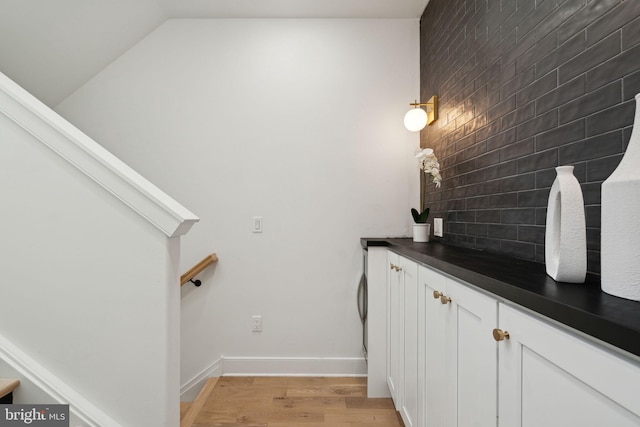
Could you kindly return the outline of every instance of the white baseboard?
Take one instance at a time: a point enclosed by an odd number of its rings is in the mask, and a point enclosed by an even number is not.
[[[350,377],[367,375],[367,366],[364,358],[349,358],[277,357],[237,357],[223,356],[216,361],[181,387],[181,401],[193,401],[204,386],[208,378],[224,376],[319,376],[334,377],[343,376]]]
[[[95,405],[39,363],[29,356],[3,336],[0,335],[0,357],[9,369],[18,374],[17,377],[35,387],[55,402],[62,404],[69,404],[70,410],[71,425],[81,427],[90,426],[94,427],[103,426],[112,426],[116,427],[121,425]],[[14,402],[28,404],[34,402]],[[16,390],[18,396],[21,390]]]
[[[204,386],[208,378],[215,377],[219,377],[223,375],[222,362],[223,364],[223,357],[214,362],[209,366],[182,386],[180,391],[181,401],[190,402],[194,401],[200,391]]]
[[[197,397],[208,378],[227,376],[251,376],[264,377],[268,376],[299,377],[367,377],[367,362],[361,357],[348,358],[320,357],[243,357],[223,356],[186,383],[180,389],[180,400],[184,402],[192,402]]]
[[[366,376],[367,370],[364,358],[320,358],[306,357],[235,357],[223,356],[224,376],[246,376],[251,375],[262,376]]]

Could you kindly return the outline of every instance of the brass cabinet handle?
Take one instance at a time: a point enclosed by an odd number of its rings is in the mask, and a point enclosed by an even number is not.
[[[510,337],[509,333],[510,332],[501,330],[501,329],[497,328],[493,329],[493,336],[495,340],[499,342],[499,341],[508,340]]]
[[[442,304],[447,304],[451,302],[452,301],[450,297],[448,297],[441,293],[440,300]]]
[[[444,295],[444,294],[439,291],[435,290],[433,292],[433,298],[436,299],[437,299]]]
[[[398,266],[393,264],[394,263],[390,263],[390,269],[395,270],[397,272],[402,270],[402,268]]]
[[[396,268],[396,266],[392,263],[390,263],[390,269],[392,269],[392,270]]]

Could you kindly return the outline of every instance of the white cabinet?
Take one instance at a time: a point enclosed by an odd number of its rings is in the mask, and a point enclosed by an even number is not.
[[[389,264],[387,327],[388,356],[387,363],[387,381],[396,408],[400,413],[406,427],[416,427],[418,414],[418,332],[417,263],[393,253],[389,252],[388,260]]]
[[[368,302],[367,321],[368,327],[366,328],[368,357],[367,358],[367,398],[386,398],[391,397],[387,383],[387,315],[387,285],[389,277],[389,265],[387,259],[387,248],[372,246],[367,249],[367,277],[368,287],[367,298]]]
[[[400,377],[400,363],[403,355],[400,351],[404,344],[403,320],[402,291],[401,271],[399,265],[399,255],[388,251],[388,262],[387,299],[387,330],[386,337],[387,363],[386,376],[389,389],[396,408],[399,408],[401,403]]]
[[[568,327],[555,323],[430,267],[422,265],[387,250],[386,257],[380,258],[385,264],[385,382],[406,427],[640,427],[640,358],[622,352],[595,339],[581,335]]]
[[[490,335],[497,322],[497,300],[447,278],[445,296],[441,297],[441,302],[447,302],[446,337],[446,359],[445,426],[462,426],[495,427],[497,423],[497,359],[497,345]]]
[[[446,306],[440,303],[440,294],[444,293],[446,284],[445,277],[432,270],[420,265],[418,274],[419,280],[418,290],[419,310],[419,328],[418,357],[420,361],[418,372],[419,405],[418,420],[419,426],[444,426],[445,422],[446,356]]]
[[[499,342],[499,414],[500,426],[519,427],[593,427],[610,426],[623,427],[640,426],[640,364],[635,360],[626,358],[616,352],[577,336],[563,327],[559,327],[501,303],[499,311],[500,330],[508,332],[509,338]]]
[[[419,344],[420,366],[420,426],[464,426],[495,427],[497,423],[497,345],[490,335],[497,322],[497,300],[421,265],[419,272],[420,305]]]

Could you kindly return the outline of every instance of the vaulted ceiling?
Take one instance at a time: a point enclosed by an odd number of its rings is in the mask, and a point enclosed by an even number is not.
[[[52,108],[123,53],[165,21],[174,18],[373,18],[416,19],[420,17],[429,0],[54,0],[0,0],[0,72],[4,73]]]

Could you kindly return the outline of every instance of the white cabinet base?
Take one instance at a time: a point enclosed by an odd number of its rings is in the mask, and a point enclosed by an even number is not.
[[[640,427],[640,365],[598,345],[587,341],[563,329],[501,303],[499,312],[500,328],[509,332],[510,338],[499,343],[499,413],[500,425],[515,427],[600,427],[604,426],[627,427]]]

